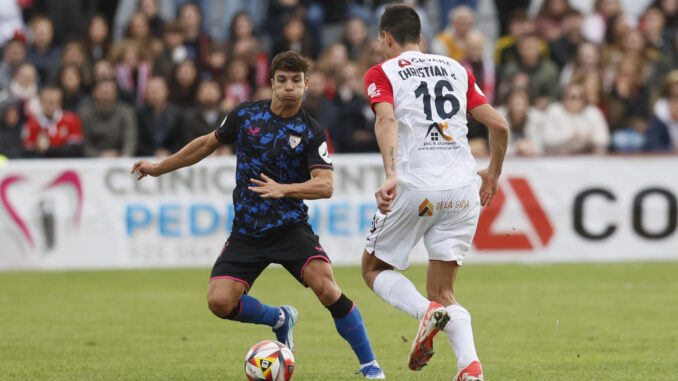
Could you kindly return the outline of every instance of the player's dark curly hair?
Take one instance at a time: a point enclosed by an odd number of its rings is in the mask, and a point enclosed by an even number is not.
[[[408,43],[417,43],[421,33],[421,23],[418,15],[412,7],[402,4],[395,4],[387,6],[381,17],[379,25],[379,32],[383,31],[391,34],[396,42],[401,45]]]
[[[290,72],[303,72],[305,77],[309,69],[310,65],[307,59],[301,55],[293,51],[288,51],[277,54],[274,58],[273,57],[270,73],[272,79],[277,70],[285,71]]]

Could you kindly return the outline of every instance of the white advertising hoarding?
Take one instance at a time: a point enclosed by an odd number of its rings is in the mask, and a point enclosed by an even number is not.
[[[129,173],[133,160],[118,159],[13,161],[0,169],[0,269],[46,269],[210,266],[218,255],[230,231],[233,215],[231,193],[235,183],[235,158],[215,158],[158,178],[146,178],[139,182]],[[575,157],[565,158],[510,159],[506,162],[499,192],[490,207],[484,209],[472,251],[465,263],[510,261],[533,262],[644,260],[678,260],[677,208],[678,188],[674,157]],[[311,223],[331,259],[337,264],[359,264],[365,236],[376,208],[373,195],[383,179],[382,161],[378,155],[335,155],[335,193],[331,199],[309,202]],[[414,249],[411,263],[426,262],[423,246]]]

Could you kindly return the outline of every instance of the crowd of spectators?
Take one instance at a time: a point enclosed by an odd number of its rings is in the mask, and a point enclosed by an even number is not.
[[[376,38],[377,19],[389,0],[197,0],[0,0],[0,154],[10,158],[59,157],[167,156],[198,136],[213,131],[227,113],[243,101],[270,98],[269,64],[274,54],[291,49],[309,57],[313,62],[303,108],[326,127],[334,153],[379,152],[373,130],[374,118],[364,92],[362,78],[368,68],[383,61]],[[592,13],[584,13],[571,5],[569,0],[544,0],[535,16],[528,12],[530,0],[510,1],[495,0],[501,37],[490,40],[477,26],[477,0],[409,0],[423,19],[422,50],[455,58],[474,74],[482,91],[507,119],[511,128],[509,154],[519,156],[649,152],[678,152],[678,0],[656,0],[637,18],[625,12],[619,0],[595,0]],[[474,155],[488,155],[487,129],[471,119],[468,136]],[[219,154],[232,154],[231,147],[224,147]]]

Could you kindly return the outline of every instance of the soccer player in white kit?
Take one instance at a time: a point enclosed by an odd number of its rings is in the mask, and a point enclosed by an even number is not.
[[[419,49],[421,26],[417,13],[407,5],[393,5],[386,8],[379,25],[379,38],[381,50],[388,60],[369,69],[365,75],[365,88],[376,116],[375,131],[384,163],[386,180],[375,194],[378,208],[368,235],[362,261],[362,273],[367,284],[386,302],[420,320],[420,325],[409,356],[409,369],[421,370],[433,355],[433,338],[439,330],[445,330],[458,361],[457,381],[479,381],[484,379],[480,362],[476,353],[469,312],[455,300],[453,286],[457,272],[474,236],[481,207],[489,204],[496,192],[507,145],[508,125],[502,116],[489,104],[470,73],[456,61],[448,57],[421,53]],[[467,113],[488,127],[490,132],[491,159],[488,168],[478,171],[467,140]],[[429,256],[427,283],[427,298],[420,294],[410,280],[393,269],[404,270],[408,267],[408,257],[411,250],[422,237]],[[478,174],[482,181],[478,190]]]

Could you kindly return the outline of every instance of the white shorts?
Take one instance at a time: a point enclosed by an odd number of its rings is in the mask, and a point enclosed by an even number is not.
[[[396,197],[391,206],[392,211],[385,215],[377,210],[366,240],[365,250],[385,262],[400,270],[405,270],[409,265],[408,258],[410,252],[423,236],[426,249],[430,260],[456,261],[460,266],[471,245],[475,233],[480,212],[480,201],[477,184],[473,184],[462,188],[438,191],[415,190],[399,187]]]

